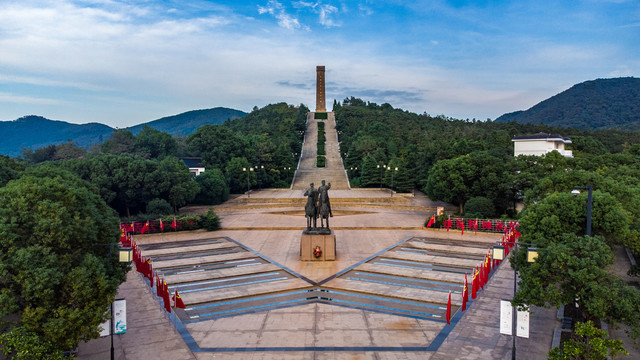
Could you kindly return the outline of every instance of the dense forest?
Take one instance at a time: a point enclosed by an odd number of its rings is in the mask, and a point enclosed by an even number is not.
[[[625,78],[599,79],[576,84],[569,89],[539,103],[526,111],[521,111],[505,114],[494,121],[499,122],[513,121],[521,123],[542,124],[560,127],[570,127],[584,129],[616,129],[636,131],[640,129],[640,78],[627,77]]]

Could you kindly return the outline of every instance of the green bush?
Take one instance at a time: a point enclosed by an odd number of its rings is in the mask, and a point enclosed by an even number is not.
[[[317,162],[316,166],[319,167],[325,167],[326,163],[326,161],[325,156],[319,155],[317,157]]]
[[[325,148],[325,144],[323,143],[318,143],[317,146],[317,155],[326,155]]]
[[[471,197],[464,205],[464,211],[465,217],[478,218],[489,218],[495,216],[495,208],[491,200],[485,197],[479,197]]]
[[[220,229],[220,220],[218,216],[213,210],[214,209],[209,209],[207,213],[205,215],[201,215],[199,219],[199,225],[200,227],[210,231],[214,231]]]
[[[157,217],[159,216],[171,214],[173,213],[173,209],[169,202],[163,199],[156,198],[152,200],[147,204],[146,209],[146,213],[153,217]]]

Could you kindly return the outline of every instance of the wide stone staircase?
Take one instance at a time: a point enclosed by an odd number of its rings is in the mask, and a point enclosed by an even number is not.
[[[323,179],[332,186],[331,190],[345,190],[350,188],[340,154],[339,144],[335,127],[335,116],[333,112],[328,112],[328,119],[324,120],[319,120],[315,119],[315,113],[310,112],[308,116],[304,144],[298,169],[296,171],[292,187],[293,190],[303,190],[308,188],[312,181],[317,189]],[[318,122],[321,121],[325,123],[325,132],[326,140],[325,144],[326,156],[326,166],[323,168],[316,167],[317,149],[317,142]]]

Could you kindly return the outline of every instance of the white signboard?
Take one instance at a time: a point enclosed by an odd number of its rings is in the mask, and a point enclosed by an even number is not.
[[[509,301],[501,300],[500,305],[500,333],[507,335],[512,335],[512,313],[513,307]]]
[[[121,334],[125,333],[127,329],[126,316],[126,299],[116,299],[113,304],[113,314],[115,327],[114,334]]]
[[[529,338],[529,317],[530,313],[527,311],[518,311],[517,314],[517,328],[516,335],[519,337]]]
[[[512,316],[513,312],[513,307],[509,301],[501,300],[500,305],[500,333],[507,335],[513,335],[512,328],[512,324],[513,320]],[[526,311],[517,311],[516,336],[520,337],[529,338],[529,318],[530,312]]]
[[[121,334],[125,333],[127,329],[126,316],[126,299],[116,299],[112,305],[113,315],[115,322],[115,329],[114,334]],[[109,319],[100,325],[100,337],[107,336],[111,335],[111,320]]]

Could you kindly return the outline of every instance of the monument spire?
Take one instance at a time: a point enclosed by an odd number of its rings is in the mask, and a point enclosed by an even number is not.
[[[316,108],[315,112],[326,112],[325,95],[325,66],[317,66],[316,69],[317,74],[316,93]]]

